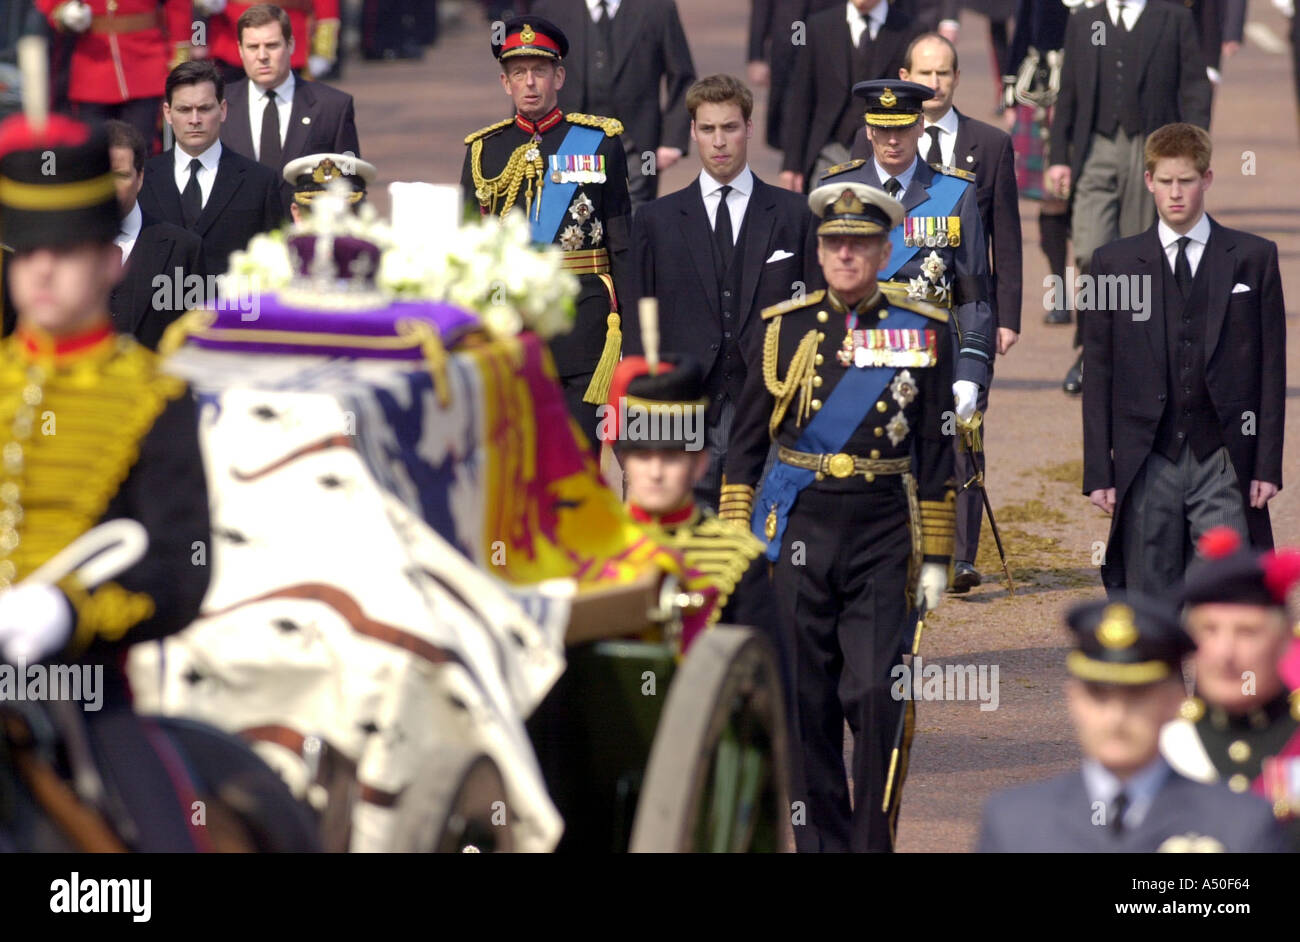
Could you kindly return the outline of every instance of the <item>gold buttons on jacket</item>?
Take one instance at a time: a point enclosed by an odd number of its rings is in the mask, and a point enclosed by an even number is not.
[[[818,411],[822,406],[822,401],[815,398],[811,400],[811,407],[813,411]]]
[[[815,355],[815,365],[819,366],[823,365],[824,361],[824,357],[821,353]]]
[[[817,312],[816,317],[819,323],[823,323],[827,322],[828,318],[828,314],[825,310],[821,310]]]
[[[882,427],[876,427],[872,430],[875,437],[881,437],[884,435],[884,431]]]
[[[882,310],[879,314],[879,320],[886,320],[889,316],[889,312],[886,310]]]
[[[1229,745],[1228,750],[1229,757],[1236,763],[1244,763],[1250,758],[1251,750],[1248,744],[1242,740],[1236,740]]]
[[[819,343],[825,340],[825,333],[820,331],[816,335]]]
[[[820,387],[823,383],[823,379],[818,375],[814,375],[812,382],[813,387]]]
[[[864,474],[865,480],[869,483],[874,482],[875,478],[875,474],[872,472],[865,472]]]
[[[884,401],[877,401],[875,404],[876,411],[882,413],[886,412],[888,407]]]
[[[1228,781],[1228,786],[1232,791],[1240,793],[1247,791],[1250,784],[1249,780],[1245,775],[1238,773],[1230,777]]]
[[[877,449],[872,449],[869,454],[869,457],[874,460],[879,459],[882,453]]]

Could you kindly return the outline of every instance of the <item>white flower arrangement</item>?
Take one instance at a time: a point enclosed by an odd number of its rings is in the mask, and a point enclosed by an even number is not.
[[[485,327],[495,336],[512,336],[527,328],[547,339],[571,329],[579,287],[577,278],[562,269],[562,253],[558,247],[532,245],[530,227],[522,212],[511,212],[503,219],[491,215],[464,225],[451,238],[435,244],[404,241],[387,249],[381,257],[377,281],[381,288],[397,297],[442,300],[481,315]]]

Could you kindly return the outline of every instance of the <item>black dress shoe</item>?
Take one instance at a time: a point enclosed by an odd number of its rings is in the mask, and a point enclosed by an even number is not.
[[[972,588],[982,583],[981,575],[970,562],[958,561],[954,567],[954,578],[949,591],[954,594],[965,594]]]
[[[1044,317],[1044,323],[1048,325],[1069,325],[1072,321],[1072,317],[1069,308],[1063,309],[1054,309],[1047,312]]]
[[[1081,394],[1082,388],[1082,353],[1078,358],[1068,372],[1063,382],[1062,387],[1067,394],[1076,395]]]

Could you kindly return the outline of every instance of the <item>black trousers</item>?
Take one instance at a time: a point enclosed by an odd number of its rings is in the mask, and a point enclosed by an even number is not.
[[[894,737],[905,703],[890,696],[891,668],[901,662],[907,613],[907,569],[912,547],[907,501],[901,478],[889,475],[868,486],[860,477],[822,489],[806,487],[793,506],[774,573],[774,590],[784,627],[794,633],[794,726],[792,744],[796,758],[791,800],[803,802],[807,820],[801,823],[794,809],[796,845],[801,852],[890,851],[892,847],[889,819],[881,807]],[[852,807],[845,773],[843,729],[846,719],[854,736],[851,770],[853,784]]]
[[[977,555],[984,508],[982,498],[978,488],[973,485],[958,492],[956,503],[955,543],[954,560],[974,563]],[[981,452],[976,455],[958,449],[955,453],[955,473],[959,487],[972,478],[977,471],[985,469],[985,455]],[[981,388],[977,401],[977,408],[987,420],[988,397],[993,377],[992,363],[989,372],[989,385]],[[960,439],[954,435],[954,448]],[[981,434],[986,427],[986,421],[981,427]]]

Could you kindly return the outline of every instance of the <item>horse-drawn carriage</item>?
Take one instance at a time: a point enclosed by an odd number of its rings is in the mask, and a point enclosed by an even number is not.
[[[491,329],[493,316],[407,294],[378,303],[370,289],[323,285],[318,274],[260,296],[256,317],[234,303],[188,314],[171,332],[169,367],[196,391],[212,506],[211,585],[200,620],[179,635],[133,649],[129,671],[139,710],[208,723],[246,740],[313,812],[323,847],[330,850],[778,850],[787,818],[784,708],[775,657],[767,641],[745,627],[714,626],[683,652],[680,629],[710,603],[680,557],[627,517],[570,421],[542,339],[528,330]],[[385,266],[360,237],[307,235],[316,256],[366,257],[368,272]],[[508,245],[502,251],[516,267],[524,256]],[[488,236],[509,243],[511,223]]]

